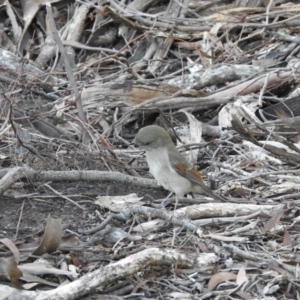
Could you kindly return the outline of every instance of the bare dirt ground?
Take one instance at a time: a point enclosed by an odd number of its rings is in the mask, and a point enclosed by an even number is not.
[[[99,195],[104,195],[117,196],[133,192],[137,193],[142,197],[146,194],[150,194],[156,199],[161,199],[167,195],[163,190],[159,193],[149,189],[139,190],[133,187],[129,188],[125,185],[109,183],[104,184],[96,183],[77,182],[75,183],[55,183],[51,185],[55,190],[64,191],[64,195],[71,198],[83,207],[84,211],[71,203],[54,195],[49,194],[49,191],[42,187],[38,188],[26,185],[20,189],[15,188],[10,191],[14,194],[32,194],[33,196],[23,197],[22,198],[3,196],[1,200],[0,233],[0,238],[9,238],[14,239],[18,236],[24,236],[39,233],[44,229],[49,214],[54,218],[61,218],[65,229],[75,232],[86,230],[101,223],[101,219],[95,213],[95,209],[105,214],[105,210],[94,204],[94,199]]]

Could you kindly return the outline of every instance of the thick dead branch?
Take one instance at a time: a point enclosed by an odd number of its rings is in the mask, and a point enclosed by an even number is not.
[[[251,76],[253,78],[256,74],[260,74],[265,71],[263,67],[258,66],[246,65],[225,65],[221,65],[213,66],[207,70],[206,69],[195,72],[191,74],[186,74],[172,78],[173,79],[168,80],[168,83],[175,86],[182,86],[187,87],[192,86],[193,89],[199,90],[209,86],[219,85],[223,85],[225,83],[232,82],[246,78]]]
[[[250,215],[258,211],[261,211],[261,214],[271,216],[275,215],[280,210],[284,209],[285,205],[282,204],[278,205],[259,205],[249,204],[227,203],[216,203],[212,202],[210,203],[206,203],[199,205],[193,205],[178,209],[174,213],[176,217],[180,218],[180,216],[194,220],[200,218],[209,218],[227,216],[227,217],[232,216],[245,216]],[[197,221],[194,222],[197,224]]]
[[[266,76],[269,76],[268,81],[268,87],[277,85],[288,79],[292,76],[292,72],[290,71],[276,71],[278,70],[270,72],[268,75],[264,75],[258,78],[255,78],[231,88],[225,90],[220,92],[215,93],[207,97],[209,98],[213,98],[230,96],[241,95],[245,95],[259,91],[264,85],[265,83]]]
[[[201,97],[203,98],[179,97],[175,98],[171,97],[166,97],[164,98],[160,97],[156,98],[146,101],[143,103],[136,106],[135,109],[142,108],[146,108],[155,107],[159,108],[163,110],[170,110],[170,108],[175,109],[185,108],[193,106],[195,106],[199,108],[203,108],[203,109],[227,103],[231,100],[232,100],[232,96],[229,96],[225,97]]]
[[[203,93],[199,92],[196,90],[183,90],[181,94],[185,96],[177,97],[172,96],[177,92],[181,90],[177,87],[165,84],[147,84],[137,81],[127,81],[122,84],[106,84],[101,86],[95,86],[83,89],[81,96],[83,103],[83,108],[89,111],[94,108],[103,106],[108,109],[109,108],[119,106],[124,107],[134,107],[133,110],[143,108],[158,108],[169,111],[171,109],[173,110],[182,108],[195,107],[198,109],[203,109],[226,103],[233,99],[232,97],[214,98],[202,97]],[[70,110],[70,106],[68,104],[73,100],[74,96],[69,96],[58,102],[57,103],[56,107],[60,112],[64,110]],[[71,111],[75,113],[78,111],[73,109]],[[129,110],[124,108],[123,111],[127,111]]]
[[[60,181],[78,181],[82,180],[87,181],[112,181],[121,182],[125,184],[129,184],[134,186],[138,186],[150,188],[157,188],[159,187],[154,180],[150,179],[135,177],[119,173],[113,172],[89,171],[50,171],[40,172],[27,168],[16,167],[8,171],[3,170],[1,171],[0,190],[0,195],[12,185],[20,180],[25,179],[35,182]]]
[[[148,216],[153,218],[154,217],[158,217],[158,218],[163,220],[176,226],[180,226],[186,228],[191,231],[196,233],[197,235],[201,237],[203,233],[201,229],[192,222],[191,222],[188,214],[185,215],[185,217],[181,217],[180,215],[176,216],[176,211],[172,213],[166,210],[158,209],[151,208],[142,206],[132,206],[130,207],[125,209],[119,214],[112,214],[113,218],[125,221],[132,217],[132,214],[140,214]]]
[[[82,296],[90,294],[97,288],[102,289],[118,280],[132,275],[152,265],[175,265],[182,268],[203,268],[214,264],[217,260],[216,255],[212,253],[190,254],[176,250],[151,248],[128,257],[115,263],[106,266],[89,273],[76,280],[71,283],[63,285],[53,290],[40,292],[23,291],[14,289],[3,285],[0,286],[0,293],[3,295],[8,295],[14,299],[19,299],[21,298],[27,300],[32,299],[41,300],[45,300],[62,298],[67,300],[76,299]]]

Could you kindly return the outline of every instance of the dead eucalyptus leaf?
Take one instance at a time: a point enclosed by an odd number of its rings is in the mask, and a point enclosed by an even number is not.
[[[19,42],[19,44],[18,48],[20,49],[20,45],[21,45],[28,28],[32,22],[32,21],[43,4],[47,3],[54,3],[62,1],[60,0],[21,0],[20,2],[22,7],[23,13],[24,26],[22,36]]]
[[[61,275],[71,276],[75,278],[79,276],[79,274],[72,272],[58,269],[54,267],[49,264],[34,262],[35,263],[30,263],[19,265],[19,269],[24,273],[27,273],[35,275],[42,275],[46,274]]]
[[[257,103],[253,102],[251,98],[247,96],[244,96],[239,98],[239,99],[232,103],[228,103],[220,110],[218,118],[220,127],[225,128],[231,127],[232,125],[232,121],[234,117],[239,119],[241,121],[244,117],[244,112],[239,108],[244,107],[246,107],[252,117],[253,113],[257,110]]]
[[[4,24],[2,23],[0,23],[0,44],[1,48],[2,48],[9,51],[13,52],[15,51],[15,47],[12,41],[11,40],[7,35],[4,30]]]
[[[284,233],[283,242],[283,246],[292,246],[292,242],[291,237],[288,230],[285,228],[284,229]]]
[[[144,197],[138,197],[137,194],[133,193],[132,194],[119,196],[98,196],[96,202],[95,200],[95,204],[100,205],[98,206],[104,207],[110,210],[115,212],[119,212],[130,205],[143,205],[144,203],[140,201]]]
[[[71,253],[70,252],[70,256],[73,264],[77,267],[82,267],[83,265],[83,263],[79,260],[75,254]]]
[[[294,116],[291,116],[291,114],[284,110],[276,106],[271,106],[274,112],[278,118],[278,119],[289,118]]]
[[[239,284],[239,286],[248,281],[248,278],[246,273],[245,268],[243,265],[239,270],[238,275],[237,273],[236,283],[238,286]]]
[[[282,210],[278,212],[265,224],[264,231],[265,233],[272,230],[273,229],[274,229],[283,215],[284,214],[284,210]]]
[[[14,42],[18,42],[21,36],[22,32],[21,26],[18,23],[17,18],[17,14],[15,10],[8,0],[5,1],[6,8],[6,12],[9,18],[11,23],[14,40]],[[10,50],[15,49],[16,49],[16,47],[13,43],[12,48],[10,46]],[[5,49],[8,50],[9,50],[9,49]],[[3,44],[2,45],[3,47]]]
[[[225,281],[234,280],[236,280],[237,276],[236,274],[229,272],[222,272],[220,273],[214,274],[210,279],[208,283],[208,289],[211,291],[219,284]]]
[[[20,285],[19,280],[19,279],[22,275],[22,273],[13,257],[5,258],[1,257],[0,260],[0,275],[6,276],[4,277],[8,279],[14,284],[14,286],[18,287]]]
[[[0,242],[3,244],[13,253],[14,257],[15,260],[17,264],[19,263],[20,259],[20,254],[19,250],[16,246],[10,239],[6,238],[2,239],[0,239]]]
[[[61,240],[62,230],[62,224],[61,219],[56,219],[52,218],[49,214],[48,218],[44,236],[43,237],[41,242],[37,249],[31,254],[36,255],[40,256],[45,253],[51,253],[57,250]]]

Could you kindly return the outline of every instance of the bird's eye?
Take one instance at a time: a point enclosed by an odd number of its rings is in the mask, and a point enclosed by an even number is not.
[[[146,145],[146,146],[151,144],[151,142],[145,142],[144,145]]]

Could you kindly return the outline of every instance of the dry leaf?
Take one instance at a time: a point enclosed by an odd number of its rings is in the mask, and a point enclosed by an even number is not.
[[[62,224],[61,219],[53,219],[49,214],[48,218],[44,236],[43,237],[41,242],[37,249],[31,254],[36,255],[40,256],[45,253],[51,253],[57,250],[61,240],[62,228]]]
[[[0,44],[1,48],[2,48],[9,51],[14,52],[16,47],[14,45],[10,38],[7,36],[4,30],[4,24],[2,23],[0,23]]]
[[[218,273],[212,276],[208,283],[208,289],[211,291],[219,284],[225,281],[234,280],[236,280],[237,276],[236,274],[229,272],[220,272],[222,273]]]
[[[283,242],[283,246],[292,246],[292,241],[289,233],[287,229],[285,227],[284,229],[284,233]]]
[[[140,201],[144,197],[138,197],[137,194],[133,193],[132,194],[119,196],[98,196],[95,202],[94,203],[102,207],[104,207],[114,212],[119,212],[126,208],[130,205],[143,205],[144,203]]]
[[[22,273],[20,269],[18,267],[16,262],[13,257],[7,258],[2,258],[4,257],[0,258],[0,275],[3,275],[12,282],[13,285],[18,288],[20,287],[19,279],[22,275]]]
[[[19,250],[16,246],[10,239],[6,238],[2,239],[0,239],[0,242],[3,244],[13,253],[14,257],[15,260],[17,264],[19,263],[20,259],[20,254]]]
[[[21,38],[19,42],[21,43],[24,37],[26,32],[35,16],[42,6],[44,4],[48,2],[49,3],[53,3],[62,1],[60,0],[21,0],[20,2],[22,7],[23,13],[23,18],[24,24],[23,33]]]
[[[248,278],[246,274],[245,268],[243,265],[239,270],[239,271],[237,275],[236,282],[237,286],[238,284],[239,286],[248,281]]]
[[[19,268],[23,273],[27,273],[35,275],[42,275],[46,274],[59,275],[63,275],[70,276],[74,278],[78,277],[80,275],[79,274],[72,272],[58,269],[47,263],[43,263],[35,262],[33,263],[28,263],[20,265],[19,264]]]
[[[276,106],[272,106],[271,104],[271,106],[274,111],[274,112],[279,119],[285,118],[289,118],[292,117],[291,114]]]
[[[244,114],[240,107],[247,107],[247,111],[249,112],[250,110],[250,115],[253,116],[253,114],[257,109],[257,103],[253,102],[251,97],[245,96],[241,96],[240,98],[233,103],[228,103],[225,105],[223,107],[220,111],[218,116],[219,124],[221,128],[225,128],[232,127],[232,123],[233,117],[234,116],[241,120],[243,117],[244,119]]]
[[[73,264],[77,267],[82,267],[83,265],[83,263],[76,257],[74,253],[70,253],[70,256]]]
[[[284,210],[282,210],[278,212],[265,224],[264,230],[265,234],[267,231],[270,231],[275,228],[279,221],[283,215],[284,214]]]

